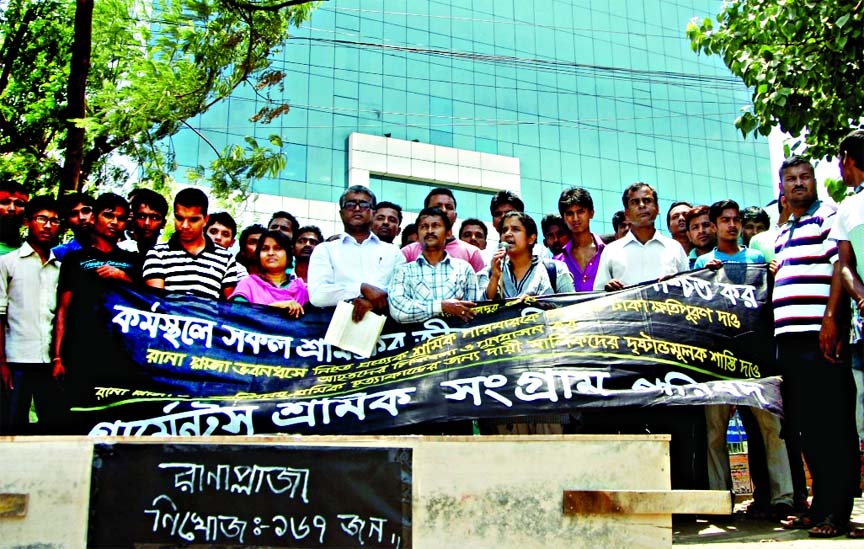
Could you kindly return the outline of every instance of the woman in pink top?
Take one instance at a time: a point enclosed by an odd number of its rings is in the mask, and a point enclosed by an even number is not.
[[[304,313],[303,307],[309,300],[308,291],[305,284],[288,271],[293,262],[291,241],[280,231],[268,231],[260,238],[255,255],[258,260],[259,271],[240,281],[231,297],[233,301],[254,303],[287,309],[291,316],[298,317]]]

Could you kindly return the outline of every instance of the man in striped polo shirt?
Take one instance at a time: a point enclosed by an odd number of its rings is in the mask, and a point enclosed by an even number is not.
[[[837,244],[827,238],[836,218],[836,208],[817,199],[816,184],[813,168],[805,159],[793,156],[784,161],[780,168],[781,185],[790,213],[788,222],[781,228],[775,244],[776,255],[771,265],[776,278],[772,296],[774,308],[777,356],[782,372],[787,446],[798,436],[811,474],[813,498],[809,514],[784,523],[788,527],[809,527],[811,537],[833,537],[847,533],[854,495],[854,479],[857,472],[857,435],[853,423],[854,405],[850,388],[854,386],[844,343],[848,340],[848,299],[843,291],[839,275],[833,277],[835,269],[839,271]]]
[[[208,219],[208,199],[202,191],[194,188],[180,190],[174,201],[175,233],[168,242],[154,246],[147,254],[143,271],[144,282],[151,287],[164,289],[170,292],[181,292],[216,299],[229,297],[239,281],[238,269],[233,255],[229,251],[215,245],[203,232]]]

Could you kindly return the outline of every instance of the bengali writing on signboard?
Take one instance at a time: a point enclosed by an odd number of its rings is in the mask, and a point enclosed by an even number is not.
[[[539,319],[541,312],[523,311],[521,316],[474,327],[463,328],[451,327],[439,319],[428,320],[420,331],[383,334],[379,342],[379,353],[404,348],[406,337],[412,336],[416,344],[409,352],[389,355],[353,363],[324,365],[309,367],[275,366],[148,348],[146,363],[244,376],[299,380],[311,373],[322,385],[283,395],[290,397],[307,397],[346,389],[351,390],[434,371],[442,367],[480,362],[485,358],[519,355],[525,344],[535,349],[547,350],[561,347],[600,350],[620,350],[624,345],[635,357],[647,353],[673,356],[678,360],[696,360],[704,364],[708,357],[718,371],[734,373],[739,366],[743,377],[759,377],[758,366],[747,360],[738,360],[729,350],[713,351],[648,336],[641,332],[638,337],[591,334],[573,336],[577,327],[574,321],[554,321],[565,314],[560,310],[546,312],[546,319]],[[125,333],[136,327],[154,339],[160,334],[176,348],[194,345],[199,340],[207,350],[212,347],[214,322],[154,312],[159,306],[158,300],[148,312],[120,305],[114,306],[118,313],[112,320]],[[694,324],[703,321],[709,325],[717,323],[728,328],[741,328],[741,321],[736,313],[670,299],[660,300],[623,298],[609,303],[610,313],[631,311],[677,317]],[[291,358],[293,338],[251,332],[226,324],[220,324],[227,334],[216,341],[240,354],[278,353],[286,360]],[[685,291],[685,298],[695,292],[702,298],[710,301],[720,296],[734,305],[741,303],[750,308],[757,306],[752,286],[717,284],[718,290],[701,280],[683,278],[656,284],[655,289],[665,294],[676,281]],[[358,358],[350,353],[335,349],[321,339],[301,338],[293,349],[297,360],[324,362],[337,358],[351,360]]]
[[[250,435],[278,432],[301,432],[339,422],[351,432],[376,413],[397,423],[400,414],[412,400],[417,387],[403,387],[371,394],[362,393],[352,396],[265,404],[261,402],[226,406],[192,401],[190,410],[174,411],[181,402],[172,402],[163,408],[163,415],[130,421],[119,420],[98,423],[89,432],[89,436],[173,436]],[[608,372],[573,371],[547,369],[539,372],[523,372],[513,384],[502,374],[464,378],[440,382],[440,397],[449,402],[463,403],[474,408],[512,414],[519,404],[543,403],[548,404],[567,404],[582,396],[612,397],[621,392],[603,389],[603,380],[609,377]],[[682,403],[704,404],[718,398],[744,400],[767,407],[772,401],[772,396],[764,384],[746,380],[698,382],[683,373],[669,372],[663,379],[651,380],[640,378],[634,383],[631,392],[652,393],[675,398]],[[257,431],[252,416],[260,411],[267,414],[264,431]]]
[[[226,334],[216,338],[215,343],[238,354],[255,355],[270,353],[288,360],[292,358],[292,349],[297,358],[325,362],[335,359],[354,360],[357,356],[325,344],[322,338],[301,338],[296,343],[292,337],[252,332],[229,324],[187,316],[157,312],[161,304],[156,300],[148,311],[115,304],[112,322],[120,326],[122,333],[128,334],[133,327],[149,335],[150,339],[162,338],[176,350],[198,347],[209,349],[214,345],[214,328]],[[696,325],[703,319],[710,324],[719,323],[727,327],[739,328],[741,324],[737,314],[671,299],[657,300],[624,298],[608,302],[610,312],[640,311],[646,313],[681,317]],[[425,322],[423,329],[410,332],[386,333],[380,338],[377,352],[392,351],[405,347],[408,335],[417,343],[442,335],[459,334],[463,340],[538,321],[536,315],[464,329],[451,326],[438,318]],[[748,308],[756,308],[755,287],[721,283],[708,283],[703,280],[684,276],[653,285],[655,293],[667,294],[672,287],[681,287],[686,298],[696,295],[709,302],[722,298],[733,306],[740,304]],[[153,349],[147,361],[154,364],[169,364],[176,367],[187,366],[193,369],[233,370],[241,375],[249,375],[253,364],[240,361],[208,363],[203,356]],[[256,375],[283,377],[298,377],[300,369],[287,370],[259,370]],[[478,306],[477,311],[479,315],[500,310],[499,303]],[[484,350],[503,340],[501,334],[477,344]],[[432,350],[456,343],[456,338],[444,338],[432,345]],[[536,329],[527,328],[516,335],[535,335]],[[411,358],[430,353],[416,350]],[[359,367],[377,363],[373,361],[359,363]]]
[[[342,547],[410,547],[410,506],[403,501],[410,492],[411,449],[333,448],[280,448],[256,446],[189,447],[156,445],[99,445],[95,448],[91,503],[90,543],[97,546],[149,543],[211,544],[239,546]]]
[[[229,314],[207,320],[165,309],[159,299],[115,302],[110,309],[110,324],[144,369],[158,374],[160,385],[144,389],[107,383],[93,387],[92,407],[127,402],[146,395],[154,402],[162,400],[161,411],[139,418],[119,417],[88,428],[94,434],[249,434],[253,432],[331,432],[339,426],[352,430],[444,419],[441,411],[466,417],[543,412],[585,406],[709,403],[713,400],[771,408],[776,391],[762,379],[772,374],[766,366],[764,314],[759,313],[765,301],[764,276],[747,285],[714,279],[712,273],[698,272],[612,294],[598,293],[483,304],[476,322],[465,324],[453,319],[432,318],[423,324],[401,326],[390,323],[371,358],[361,358],[328,345],[319,337],[327,327],[322,316],[263,326],[243,316],[244,308],[229,308]],[[218,379],[221,393],[200,393]],[[255,310],[255,320],[267,319],[272,313]],[[195,384],[196,375],[209,383]]]

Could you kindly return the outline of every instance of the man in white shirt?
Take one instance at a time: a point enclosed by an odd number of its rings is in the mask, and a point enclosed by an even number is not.
[[[638,182],[628,187],[624,192],[622,200],[630,227],[627,235],[607,245],[601,258],[594,284],[594,290],[614,291],[643,282],[655,280],[689,270],[688,260],[683,248],[678,242],[659,233],[654,225],[659,209],[657,193],[649,184]]]
[[[318,245],[311,254],[308,271],[310,302],[317,307],[331,307],[342,301],[350,300],[354,306],[353,320],[358,323],[369,310],[387,311],[387,288],[396,267],[406,262],[403,254],[395,245],[381,241],[371,230],[372,212],[377,205],[375,196],[369,188],[359,185],[355,185],[348,188],[339,199],[340,212],[345,232],[336,240]]]
[[[58,381],[54,379],[51,355],[52,324],[56,308],[59,264],[51,250],[60,228],[59,208],[55,200],[47,196],[38,196],[25,205],[24,224],[28,230],[27,238],[21,247],[0,258],[0,375],[5,395],[9,395],[8,409],[11,434],[36,434],[30,430],[29,413],[31,399],[35,400],[36,411],[39,417],[39,434],[49,434],[63,419],[62,393]]]
[[[679,242],[663,235],[655,229],[654,223],[659,213],[658,197],[656,191],[646,183],[638,182],[629,186],[623,193],[622,200],[630,227],[626,235],[606,245],[601,256],[593,286],[594,290],[616,291],[643,282],[654,280],[688,270],[689,264],[684,249]],[[705,454],[706,444],[704,440],[705,424],[703,410],[693,407],[668,407],[677,409],[659,409],[655,411],[639,411],[638,415],[624,413],[621,419],[625,424],[625,428],[631,429],[634,423],[644,429],[647,424],[653,433],[669,433],[673,436],[670,450],[672,487],[678,489],[690,489],[700,486],[700,476],[704,476],[707,469]]]

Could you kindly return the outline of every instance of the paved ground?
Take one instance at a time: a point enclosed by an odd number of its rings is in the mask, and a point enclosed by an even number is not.
[[[750,547],[755,543],[775,543],[781,547],[800,548],[811,547],[864,549],[864,540],[853,540],[842,537],[827,540],[809,538],[806,530],[784,530],[779,526],[766,521],[756,521],[745,519],[739,514],[732,523],[725,523],[704,519],[675,525],[673,536],[673,544],[714,549],[741,548]],[[856,499],[852,519],[854,524],[864,528],[864,499]],[[741,508],[740,504],[735,508]]]

